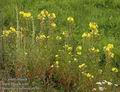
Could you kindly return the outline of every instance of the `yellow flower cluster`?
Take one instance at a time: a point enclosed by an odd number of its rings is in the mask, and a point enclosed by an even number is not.
[[[56,28],[57,27],[56,23],[52,22],[54,23],[51,23],[51,28]]]
[[[90,38],[94,36],[99,36],[98,29],[97,30],[98,26],[95,22],[91,22],[90,21],[89,26],[91,30],[91,32],[85,32],[82,34],[82,38]]]
[[[90,48],[89,51],[93,51],[91,52],[97,53],[101,51],[97,48],[93,47],[94,48]]]
[[[64,45],[66,46],[62,46],[68,51],[68,54],[71,54],[73,49],[72,46],[70,46],[66,44]]]
[[[105,49],[103,50],[107,51],[111,51],[114,47],[114,45],[113,44],[109,44],[103,48]]]
[[[79,67],[81,69],[86,68],[88,66],[84,63],[82,64],[80,64]]]
[[[56,61],[55,64],[55,65],[58,69],[59,65],[59,61]]]
[[[65,45],[64,47],[69,51],[72,51],[72,47],[66,44]]]
[[[89,25],[91,32],[92,35],[99,35],[98,30],[98,25],[94,22],[90,22]]]
[[[38,13],[38,19],[42,20],[46,20],[44,19],[47,18],[52,19],[52,20],[56,18],[56,17],[55,13],[50,13],[46,10],[45,9],[41,11],[39,15]]]
[[[113,54],[112,50],[114,47],[114,45],[113,44],[109,44],[103,48],[107,55],[111,57],[112,58],[114,58],[114,52]]]
[[[31,18],[32,16],[33,15],[29,12],[20,11],[19,13],[22,17],[27,18]]]
[[[53,68],[54,67],[59,68],[59,61],[57,61],[49,67]]]
[[[14,27],[10,27],[10,29],[8,30],[3,31],[3,36],[8,37],[10,35],[8,34],[15,33],[16,33],[16,29]]]
[[[45,19],[48,15],[49,14],[47,10],[43,10],[39,13],[41,14],[38,14],[38,19],[45,20]]]
[[[98,25],[94,22],[90,22],[89,25],[90,29],[93,30],[97,30],[98,29]]]
[[[113,67],[112,69],[112,73],[113,72],[117,73],[118,71],[119,70],[115,67]]]
[[[47,37],[43,34],[42,34],[38,36],[37,35],[36,40],[45,40]]]
[[[56,40],[61,40],[63,38],[60,36],[56,36]]]
[[[49,13],[48,16],[49,19],[55,19],[56,17],[55,13]]]
[[[92,74],[88,73],[82,72],[83,75],[90,79],[93,79],[94,77]]]
[[[70,17],[67,18],[67,21],[70,23],[74,23],[74,18],[70,16]]]
[[[69,32],[64,31],[63,30],[62,35],[67,38],[69,36],[68,33]]]
[[[82,34],[82,38],[90,38],[91,36],[92,35],[88,32],[85,32]]]
[[[82,46],[77,46],[76,49],[77,55],[81,55]]]

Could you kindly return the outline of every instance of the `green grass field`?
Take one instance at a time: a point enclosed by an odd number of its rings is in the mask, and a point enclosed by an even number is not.
[[[0,78],[1,88],[4,88],[5,92],[116,92],[120,92],[120,30],[120,0],[0,0]],[[5,86],[5,83],[13,83],[17,85],[9,85]],[[22,83],[23,90],[20,90],[21,86],[16,84]],[[0,89],[0,92],[4,92],[4,91]],[[25,82],[28,85],[24,85]],[[7,88],[12,88],[8,90]],[[26,88],[31,88],[32,90]]]

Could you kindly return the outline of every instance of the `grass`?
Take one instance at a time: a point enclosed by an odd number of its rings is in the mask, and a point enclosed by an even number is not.
[[[120,62],[119,64],[120,56],[120,41],[119,43],[120,36],[119,29],[119,25],[120,17],[119,19],[120,1],[118,0],[72,0],[29,0],[12,0],[6,1],[0,0],[0,46],[0,79],[5,82],[11,78],[27,78],[27,83],[29,83],[29,87],[39,87],[40,89],[32,92],[92,92],[90,91],[97,92],[104,90],[103,92],[119,92],[120,88]],[[45,20],[37,19],[38,14],[45,8],[49,13],[54,12],[57,18],[50,19],[49,17],[41,17],[46,19]],[[27,17],[19,14],[20,11],[29,12],[32,14],[32,17],[25,18]],[[83,37],[83,34],[88,34],[87,36]],[[92,27],[88,24],[92,23]],[[73,16],[68,19],[66,19],[70,16]],[[15,81],[21,82],[16,79]],[[52,25],[54,23],[57,25]],[[93,27],[95,25],[95,30]],[[16,92],[15,90],[12,92]]]

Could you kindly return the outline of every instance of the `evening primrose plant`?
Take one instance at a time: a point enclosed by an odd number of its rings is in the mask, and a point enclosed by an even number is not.
[[[116,90],[116,92],[120,92],[118,87],[113,88],[112,86],[106,87],[105,85],[105,88],[100,86],[97,87],[97,85],[108,84],[108,85],[112,85],[112,81],[114,84],[119,85],[120,79],[119,66],[112,64],[114,63],[114,59],[116,56],[114,49],[115,48],[116,48],[112,42],[102,43],[102,39],[104,39],[100,36],[104,35],[98,30],[100,30],[98,24],[95,22],[90,22],[88,26],[88,32],[87,30],[81,34],[76,34],[76,21],[74,17],[70,16],[65,20],[67,24],[66,25],[66,31],[64,30],[60,30],[63,28],[58,28],[59,26],[56,20],[58,19],[55,13],[49,11],[45,9],[44,9],[36,16],[35,16],[30,12],[20,11],[19,14],[18,19],[19,23],[19,30],[15,30],[17,29],[13,27],[11,27],[7,30],[3,30],[2,38],[3,38],[5,48],[4,49],[4,53],[8,53],[6,55],[5,63],[7,61],[6,67],[7,66],[11,67],[10,68],[9,70],[7,69],[9,76],[6,77],[13,77],[18,78],[27,78],[30,86],[36,86],[36,85],[46,92],[55,92],[52,90],[56,90],[56,92],[63,92],[61,91],[70,92],[90,92],[98,90],[99,91],[104,90],[107,92],[111,92],[108,90]],[[38,20],[39,30],[36,30],[36,27],[35,20]],[[102,80],[107,80],[111,81],[111,83],[109,82],[98,82]],[[75,39],[76,35],[80,37],[80,39]],[[17,43],[21,43],[19,47],[16,47]],[[19,38],[17,37],[21,38],[17,41],[15,41]],[[12,39],[13,35],[14,33],[14,39],[13,37]],[[12,69],[12,73],[11,75],[11,71]],[[47,90],[51,88],[51,90]]]

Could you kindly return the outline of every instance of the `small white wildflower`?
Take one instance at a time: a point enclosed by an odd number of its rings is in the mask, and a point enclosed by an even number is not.
[[[104,87],[99,87],[99,91],[103,91],[107,88]]]
[[[102,82],[96,82],[97,85],[102,85]]]
[[[77,58],[74,58],[74,61],[77,61]]]
[[[117,87],[119,85],[117,84],[113,84]]]
[[[92,90],[93,92],[97,90],[98,89],[94,88]]]
[[[107,82],[107,83],[110,87],[112,84],[111,82]]]
[[[106,84],[106,82],[102,82],[102,84]]]
[[[107,83],[106,79],[105,81],[104,79],[103,82]]]

